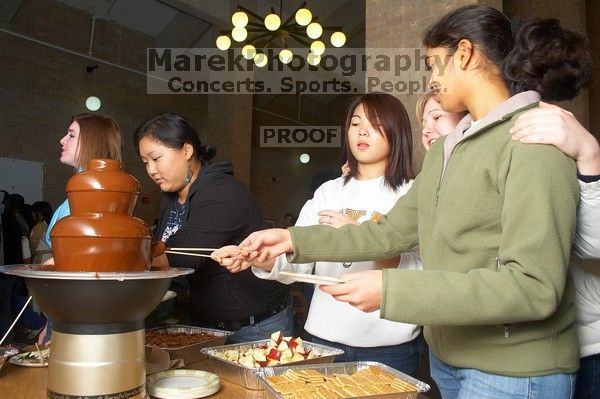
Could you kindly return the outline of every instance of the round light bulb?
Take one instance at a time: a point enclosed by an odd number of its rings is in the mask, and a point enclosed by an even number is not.
[[[301,163],[306,164],[310,161],[310,157],[309,154],[305,153],[302,153],[299,158]]]
[[[231,20],[234,27],[243,28],[247,25],[249,20],[247,15],[245,12],[241,11],[237,11],[232,15]]]
[[[310,48],[311,52],[319,56],[323,54],[325,50],[325,45],[322,41],[318,40],[312,42]]]
[[[344,33],[340,31],[339,31],[332,34],[330,39],[331,43],[334,47],[341,47],[345,44],[346,40],[346,37]]]
[[[86,99],[85,104],[87,109],[91,111],[97,111],[101,106],[101,101],[98,97],[94,96],[91,96]]]
[[[224,35],[222,35],[218,37],[217,36],[216,43],[217,48],[224,51],[228,49],[231,45],[231,40],[228,36]]]
[[[296,22],[301,26],[305,26],[309,24],[312,20],[312,14],[310,10],[306,8],[302,8],[296,11],[295,18]]]
[[[282,63],[287,64],[291,62],[293,58],[293,54],[291,50],[287,49],[284,49],[280,51],[279,55],[279,59]]]
[[[244,41],[247,37],[248,34],[246,29],[244,28],[240,28],[236,27],[232,29],[232,37],[235,41],[240,42]]]
[[[266,65],[267,65],[268,60],[267,56],[263,53],[256,53],[256,54],[254,57],[254,61],[255,65],[259,67],[263,67]]]
[[[308,24],[306,32],[309,38],[314,39],[318,39],[322,34],[323,30],[320,24],[316,22],[315,22]]]
[[[253,59],[256,54],[256,49],[253,45],[247,44],[249,45],[245,45],[242,49],[242,53],[243,57],[249,60]]]
[[[315,54],[311,51],[308,55],[307,58],[307,62],[311,65],[315,66],[319,64],[321,59],[320,55]]]
[[[267,15],[264,20],[264,24],[267,29],[271,31],[275,31],[279,28],[281,24],[281,20],[279,16],[274,13],[270,13],[272,14]]]

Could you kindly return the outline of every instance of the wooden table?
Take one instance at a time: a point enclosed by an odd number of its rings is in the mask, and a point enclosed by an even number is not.
[[[34,368],[17,366],[7,363],[0,372],[0,398],[5,399],[46,399],[46,384],[47,368]],[[221,379],[221,387],[219,391],[208,398],[213,399],[263,399],[264,391],[253,391]],[[201,362],[188,366],[190,368],[212,371],[208,362]],[[418,395],[417,399],[427,399],[426,395]]]

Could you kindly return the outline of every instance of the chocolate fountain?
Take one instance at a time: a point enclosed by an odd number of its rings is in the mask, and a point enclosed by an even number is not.
[[[191,269],[170,268],[166,270],[150,271],[150,254],[151,236],[146,223],[132,216],[141,189],[139,181],[123,172],[121,163],[113,160],[91,160],[86,172],[76,174],[68,181],[67,190],[71,215],[60,220],[51,232],[55,265],[15,265],[0,267],[0,272],[24,277],[29,290],[41,309],[53,322],[52,344],[47,383],[47,397],[54,399],[73,399],[92,398],[113,399],[146,398],[145,379],[144,318],[160,303],[173,277],[193,273]]]

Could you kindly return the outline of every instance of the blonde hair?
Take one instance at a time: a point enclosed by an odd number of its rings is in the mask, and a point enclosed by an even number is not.
[[[420,125],[423,125],[423,116],[425,108],[426,105],[429,100],[434,97],[434,93],[431,91],[429,91],[419,97],[417,101],[415,110],[417,119]]]
[[[117,123],[111,118],[103,115],[87,114],[82,114],[72,117],[71,122],[77,122],[80,129],[76,163],[75,167],[78,169],[85,168],[90,160],[95,159],[110,159],[122,161],[122,135],[121,130]]]

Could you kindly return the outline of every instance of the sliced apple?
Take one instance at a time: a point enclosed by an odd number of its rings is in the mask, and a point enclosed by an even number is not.
[[[277,348],[279,351],[283,351],[288,349],[289,347],[287,342],[285,341],[281,341],[278,346]]]
[[[257,362],[265,362],[266,364],[266,357],[263,351],[259,349],[260,350],[255,350],[253,353],[253,359]]]
[[[278,344],[282,341],[283,337],[283,335],[280,330],[271,334],[271,339],[277,343]]]
[[[278,350],[274,348],[270,350],[267,356],[268,359],[279,360],[280,358],[281,352]]]
[[[293,354],[292,350],[288,348],[282,351],[281,352],[280,358],[283,357],[287,357],[291,358],[293,355]]]
[[[304,356],[302,354],[296,353],[292,356],[291,360],[292,362],[305,360]]]

